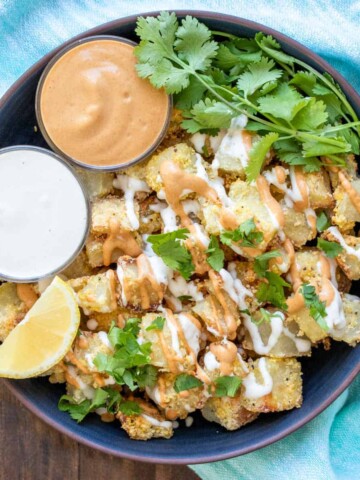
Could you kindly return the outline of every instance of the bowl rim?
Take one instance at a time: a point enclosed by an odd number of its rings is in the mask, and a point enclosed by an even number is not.
[[[249,453],[262,448],[284,438],[306,424],[329,406],[350,384],[360,371],[360,357],[359,362],[355,363],[346,377],[336,389],[314,409],[310,413],[268,438],[255,442],[250,446],[238,448],[211,456],[204,454],[171,458],[158,455],[147,456],[122,452],[117,449],[103,446],[97,443],[69,430],[60,423],[45,413],[25,396],[21,391],[20,384],[8,379],[2,381],[21,403],[43,421],[62,433],[87,446],[117,457],[149,463],[178,464],[198,464],[219,461]],[[360,107],[360,97],[354,89],[343,76],[326,61],[317,54],[297,41],[268,26],[240,17],[211,11],[191,9],[168,9],[168,11],[175,12],[177,16],[182,17],[189,15],[197,17],[203,20],[221,20],[234,25],[260,31],[273,36],[282,43],[286,44],[316,62],[317,66],[331,74],[336,81],[340,84],[347,97],[355,98]],[[104,30],[116,29],[129,23],[135,22],[139,16],[157,16],[161,11],[142,12],[113,20],[102,24],[78,34],[54,49],[40,59],[26,71],[21,76],[7,91],[0,99],[0,109],[4,107],[9,98],[40,68],[44,68],[54,55],[71,43],[86,37],[102,34]]]

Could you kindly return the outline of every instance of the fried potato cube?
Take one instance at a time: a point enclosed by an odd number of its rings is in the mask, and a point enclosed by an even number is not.
[[[76,296],[79,306],[83,309],[85,313],[90,312],[106,313],[115,311],[117,308],[117,291],[115,273],[111,270],[106,271],[108,272],[90,276],[82,277],[68,281],[69,286],[75,291]]]
[[[227,341],[212,342],[206,349],[200,362],[203,370],[208,379],[212,382],[223,375],[221,367],[223,363],[219,357],[219,351],[228,356],[230,351],[235,351],[236,355],[231,364],[227,364],[228,374],[226,375],[234,375],[241,378],[245,377],[248,370],[246,362],[242,359],[241,355],[237,351],[236,345],[233,342]]]
[[[284,359],[266,358],[262,357],[249,365],[250,372],[243,382],[242,389],[242,404],[248,410],[254,412],[275,412],[287,410],[300,407],[302,403],[302,390],[301,365],[296,359],[290,358]],[[266,372],[271,378],[272,387],[271,392],[258,398],[258,392],[254,392],[251,387],[254,383],[259,384],[264,384],[264,367]]]
[[[120,284],[120,298],[123,307],[127,307],[136,310],[156,310],[163,300],[167,285],[167,279],[166,275],[162,275],[161,269],[159,267],[160,262],[158,257],[147,257],[144,253],[136,259],[126,255],[119,257],[118,262],[117,274]]]
[[[75,340],[72,350],[66,355],[65,360],[73,364],[76,368],[84,373],[98,373],[98,370],[94,363],[95,358],[101,353],[107,355],[111,355],[113,352],[113,348],[110,343],[106,332],[102,331],[96,333],[83,331]]]
[[[299,328],[299,333],[305,335],[312,343],[316,343],[324,339],[328,336],[327,332],[320,327],[319,325],[310,314],[309,309],[304,307],[297,312],[293,314],[289,315],[288,320],[290,322],[294,321],[298,324]]]
[[[92,312],[87,316],[83,316],[81,324],[82,330],[101,331],[108,332],[110,328],[112,323],[115,323],[119,328],[123,328],[126,323],[127,319],[131,318],[136,317],[136,313],[132,311],[119,306],[118,306],[116,310],[106,313]]]
[[[169,373],[162,373],[158,375],[156,384],[153,388],[146,387],[146,393],[162,411],[167,419],[172,420],[179,419],[184,419],[192,412],[203,407],[207,397],[204,392],[204,387],[193,388],[189,390],[185,390],[179,393],[175,392],[174,385],[177,375]]]
[[[228,430],[236,430],[258,418],[259,413],[248,411],[242,404],[241,397],[237,396],[233,398],[225,396],[226,397],[213,397],[208,399],[205,405],[202,409],[201,412],[203,416],[207,421],[214,422],[219,424]]]
[[[64,269],[61,273],[63,275],[68,279],[71,279],[86,276],[92,275],[94,273],[92,265],[90,264],[84,248],[80,253],[69,266]]]
[[[170,160],[185,170],[190,173],[196,173],[196,154],[193,148],[183,142],[176,145],[169,147],[161,152],[151,157],[146,166],[146,181],[152,190],[155,190],[158,194],[164,187],[160,174],[160,165],[165,161]]]
[[[355,255],[350,254],[344,249],[337,255],[336,260],[337,264],[339,265],[341,269],[350,280],[360,280],[360,259]],[[345,242],[348,246],[360,252],[360,238],[350,235],[342,235]],[[326,240],[334,242],[340,243],[337,235],[334,235],[331,230],[326,230],[323,235]]]
[[[334,201],[331,190],[330,182],[329,177],[325,169],[321,169],[321,170],[317,172],[307,173],[304,174],[304,178],[308,188],[310,204],[310,207],[314,209],[323,208],[332,208]]]
[[[124,198],[112,197],[105,198],[97,199],[93,202],[92,209],[91,233],[96,236],[110,233],[110,220],[113,219],[117,220],[122,228],[127,231],[132,231],[133,229],[127,217],[127,211]],[[139,207],[138,202],[134,201],[134,208],[137,218],[139,218]]]
[[[296,247],[300,247],[306,244],[310,240],[316,237],[317,232],[314,232],[307,222],[306,216],[304,212],[298,212],[294,209],[286,206],[285,202],[281,201],[280,203],[284,213],[285,221],[284,228],[283,230],[286,236]]]
[[[271,323],[263,321],[261,324],[257,325],[252,322],[250,318],[244,320],[245,337],[241,345],[247,350],[253,351],[257,354],[271,357],[280,358],[307,356],[311,355],[311,343],[305,336],[299,336],[300,329],[297,323],[293,321],[289,322],[283,320],[280,315],[275,315],[280,312],[274,311],[271,319]],[[258,320],[259,312],[253,315],[254,320]],[[276,332],[279,332],[278,336]]]
[[[89,235],[85,247],[86,253],[90,266],[94,268],[104,266],[104,262],[103,247],[107,236],[97,236]],[[123,253],[122,249],[116,248],[112,250],[111,255],[110,263],[116,263],[118,259]],[[141,236],[136,232],[131,233],[141,248],[142,242]]]
[[[346,321],[346,325],[341,329],[336,329],[331,331],[330,336],[334,339],[338,341],[343,341],[353,346],[360,342],[360,298],[353,295],[346,294],[342,296],[343,304],[343,308]]]
[[[160,213],[158,211],[154,211],[151,207],[156,201],[155,196],[150,196],[140,202],[139,206],[140,212],[139,210],[140,222],[139,233],[144,234],[151,234],[159,232],[162,230],[163,223],[161,219]]]
[[[172,422],[166,420],[160,412],[149,404],[144,407],[145,402],[138,401],[143,411],[140,415],[126,415],[120,412],[115,416],[120,420],[121,426],[132,439],[137,440],[148,440],[152,438],[164,438],[168,439],[172,437],[173,433],[173,427]]]
[[[3,342],[8,335],[24,317],[27,311],[25,304],[18,298],[16,284],[12,283],[4,283],[0,285],[0,342]]]
[[[90,200],[95,200],[93,199],[104,197],[113,193],[114,192],[113,181],[115,176],[114,173],[108,172],[99,172],[87,170],[83,168],[77,168],[76,171],[83,183],[89,196]]]
[[[334,209],[334,213],[332,217],[332,222],[337,225],[338,225],[341,232],[348,232],[354,228],[355,222],[360,222],[360,213],[356,209],[352,203],[348,195],[340,183],[334,191],[335,206]],[[360,178],[351,182],[352,186],[356,191],[360,193]]]
[[[315,248],[304,248],[304,249],[295,253],[295,261],[297,268],[298,273],[302,283],[312,283],[317,281],[321,281],[322,277],[321,271],[318,266],[320,260],[323,254],[322,255],[321,251]]]
[[[142,318],[141,327],[139,334],[139,342],[151,342],[152,346],[151,359],[151,364],[157,367],[162,371],[174,373],[191,373],[195,372],[197,356],[200,350],[201,344],[201,335],[202,331],[200,323],[189,313],[174,314],[169,310],[166,309],[161,312],[145,314]],[[165,318],[165,323],[161,331],[155,329],[147,330],[153,322],[159,316]]]

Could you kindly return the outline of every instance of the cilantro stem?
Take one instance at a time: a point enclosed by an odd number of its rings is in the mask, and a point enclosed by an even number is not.
[[[326,128],[326,133],[331,132],[339,131],[354,127],[360,126],[360,121],[355,121],[357,122],[350,122],[346,124],[344,124],[338,125],[334,127]]]
[[[216,31],[211,31],[212,35],[215,35],[225,37],[234,40],[240,38],[235,35],[226,32]]]
[[[343,143],[331,138],[319,136],[304,132],[300,131],[298,131],[296,135],[300,137],[305,138],[311,140],[318,141],[316,142],[332,145],[338,147],[342,147]]]

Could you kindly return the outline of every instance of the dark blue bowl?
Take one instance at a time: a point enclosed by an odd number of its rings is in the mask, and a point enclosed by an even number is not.
[[[334,342],[330,353],[321,348],[315,349],[312,358],[303,360],[304,400],[302,408],[287,412],[263,415],[254,422],[235,432],[228,432],[217,425],[205,422],[198,413],[191,429],[181,426],[170,440],[154,440],[143,442],[130,440],[117,423],[105,424],[95,417],[86,420],[79,426],[65,413],[59,411],[57,407],[58,400],[63,391],[63,387],[49,384],[46,379],[33,379],[22,381],[6,381],[6,384],[22,403],[46,422],[67,435],[87,445],[113,455],[147,462],[183,464],[209,462],[241,455],[275,442],[299,428],[317,415],[339,396],[360,370],[360,346],[354,349],[342,343]],[[34,103],[37,83],[46,64],[58,50],[55,50],[38,62],[15,83],[0,101],[0,147],[19,144],[47,146],[40,133],[33,130],[36,123]],[[178,11],[179,16],[190,14],[196,16],[212,28],[243,36],[253,36],[258,30],[272,35],[280,41],[285,51],[305,61],[320,71],[328,71],[341,86],[360,117],[360,98],[344,78],[322,59],[295,41],[267,27],[247,20],[225,15],[206,12]],[[135,40],[134,31],[137,15],[110,22],[87,32],[75,38],[101,34],[119,35]],[[359,287],[354,285],[354,293],[360,294]]]

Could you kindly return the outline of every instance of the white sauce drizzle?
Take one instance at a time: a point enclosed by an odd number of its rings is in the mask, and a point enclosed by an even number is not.
[[[328,230],[339,242],[340,244],[346,252],[347,254],[355,256],[359,261],[360,259],[360,248],[357,249],[348,245],[340,232],[337,227],[333,226],[328,229]]]
[[[228,265],[228,272],[232,279],[232,285],[227,292],[231,298],[235,301],[241,310],[244,310],[248,308],[245,300],[246,296],[253,297],[253,293],[242,284],[241,280],[237,277],[236,268],[236,263],[231,261]],[[226,274],[227,279],[229,278]],[[228,280],[228,281],[230,285],[230,281]],[[224,286],[225,290],[227,288]],[[225,279],[224,282],[225,285]],[[221,276],[221,271],[220,274]]]
[[[125,308],[126,307],[128,302],[125,291],[124,284],[124,272],[122,266],[118,263],[116,271],[117,275],[121,288],[121,298],[122,304]]]
[[[107,333],[103,331],[101,331],[97,333],[99,339],[103,345],[104,345],[112,350],[113,350],[113,348],[109,340]]]
[[[160,421],[144,413],[142,413],[141,416],[151,424],[151,425],[164,428],[172,428],[172,423],[173,422],[164,420],[165,421]]]
[[[169,278],[168,283],[168,288],[172,294],[176,297],[185,296],[190,296],[196,301],[202,301],[204,297],[202,293],[198,291],[197,287],[193,281],[186,282],[184,278],[177,274],[174,278]]]
[[[192,321],[188,318],[186,314],[179,313],[178,320],[180,324],[184,334],[186,340],[189,346],[196,356],[197,356],[200,350],[200,331]]]
[[[263,381],[261,384],[257,383],[256,378],[254,372],[249,373],[243,380],[243,384],[245,388],[245,397],[251,399],[257,399],[262,397],[272,392],[273,384],[273,380],[267,368],[266,359],[262,357],[258,362],[258,367],[260,372],[262,376]]]
[[[214,354],[209,350],[204,356],[204,362],[205,368],[209,371],[213,371],[220,368],[220,364],[217,360]]]
[[[131,227],[136,231],[139,227],[139,221],[138,217],[135,212],[134,197],[137,192],[150,192],[149,186],[143,181],[131,176],[125,175],[118,175],[113,181],[113,185],[114,187],[123,191],[125,200],[126,212]]]
[[[244,323],[251,337],[253,345],[254,351],[259,354],[263,355],[267,355],[278,342],[279,338],[283,331],[283,322],[285,318],[284,313],[277,311],[270,315],[270,319],[271,333],[268,339],[267,345],[265,345],[262,339],[259,331],[258,326],[253,323],[248,315],[243,316],[245,317]]]
[[[79,386],[79,388],[82,392],[86,398],[92,400],[94,397],[95,393],[95,389],[85,383],[77,373],[75,367],[71,366],[70,364],[67,368],[68,372],[72,378],[76,381]]]

